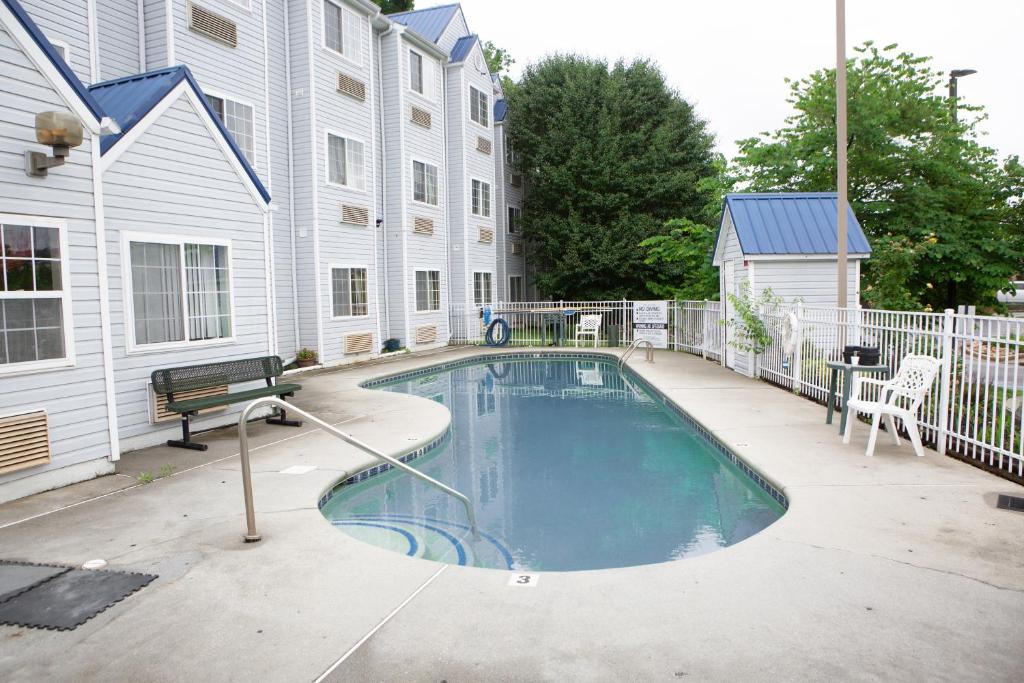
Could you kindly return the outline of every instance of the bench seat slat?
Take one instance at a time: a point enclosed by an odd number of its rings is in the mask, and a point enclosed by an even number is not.
[[[167,404],[167,409],[177,413],[190,412],[215,407],[224,406],[235,403],[248,401],[254,399],[292,393],[301,389],[301,385],[292,383],[285,383],[277,385],[260,387],[255,389],[182,401],[175,401]]]

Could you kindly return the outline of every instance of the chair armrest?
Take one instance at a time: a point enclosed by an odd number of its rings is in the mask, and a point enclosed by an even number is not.
[[[890,380],[885,381],[871,378],[858,376],[858,374],[854,372],[851,393],[851,400],[860,399],[860,387],[863,383],[876,385],[880,387],[879,401],[883,403],[887,401],[887,393],[891,391]]]

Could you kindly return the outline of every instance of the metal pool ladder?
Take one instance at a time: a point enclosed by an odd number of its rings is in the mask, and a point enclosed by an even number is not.
[[[625,363],[640,345],[646,344],[645,356],[646,362],[654,363],[654,348],[652,343],[645,339],[635,339],[627,348],[618,361],[618,367],[620,371],[624,368]]]
[[[246,542],[258,542],[263,537],[256,531],[247,430],[248,418],[255,409],[264,406],[275,406],[301,416],[329,434],[425,482],[458,499],[465,508],[474,538],[479,538],[474,507],[469,498],[463,494],[400,461],[377,450],[353,436],[342,431],[292,404],[275,397],[269,397],[254,401],[246,406],[239,418],[239,432],[240,452],[247,531],[244,538]]]

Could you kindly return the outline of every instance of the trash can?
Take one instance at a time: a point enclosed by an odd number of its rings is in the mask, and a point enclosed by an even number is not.
[[[618,347],[621,339],[621,325],[614,324],[606,326],[607,331],[608,345],[611,348]]]

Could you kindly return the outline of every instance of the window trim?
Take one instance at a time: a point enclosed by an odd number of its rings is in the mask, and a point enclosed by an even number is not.
[[[409,63],[411,58],[407,59],[406,67],[408,71],[406,78],[407,92],[411,94],[413,98],[421,100],[425,103],[434,104],[438,103],[438,90],[436,80],[441,67],[437,60],[418,49],[409,46],[408,53],[415,53],[420,56],[421,60],[422,74],[422,80],[425,90],[429,90],[431,94],[421,93],[412,88],[411,67]],[[431,77],[428,85],[428,70]],[[428,61],[430,65],[429,70],[427,67]]]
[[[63,51],[62,58],[69,67],[72,67],[72,62],[71,57],[72,55],[69,43],[60,39],[53,39],[49,41],[54,48]]]
[[[362,44],[358,45],[358,60],[355,60],[327,45],[326,40],[326,13],[324,5],[329,3],[339,8],[341,12],[348,12],[355,16],[358,21],[363,17],[344,3],[337,0],[321,0],[320,7],[320,26],[321,46],[323,50],[349,64],[362,69],[364,65],[364,58]],[[344,17],[342,23],[342,38],[344,46]]]
[[[234,96],[218,90],[201,87],[201,91],[203,96],[203,100],[208,104],[208,97],[214,97],[220,99],[226,103],[229,101],[249,108],[252,112],[252,124],[253,158],[250,159],[246,156],[241,144],[230,130],[226,120],[222,119],[218,116],[215,108],[211,104],[210,107],[217,119],[232,136],[232,140],[242,153],[242,157],[255,169],[257,160],[258,150],[256,127],[258,115],[257,114],[257,109],[254,103]]]
[[[0,213],[0,224],[55,228],[59,231],[61,282],[60,298],[61,302],[65,354],[63,358],[0,364],[0,376],[18,375],[76,367],[76,359],[74,337],[73,297],[69,284],[71,275],[68,230],[68,222],[61,219],[21,214]],[[39,292],[22,291],[19,296],[8,297],[10,293],[5,290],[0,293],[0,299],[15,299],[58,298],[53,296],[40,296]]]
[[[495,302],[494,275],[493,271],[488,271],[473,271],[473,306],[492,306]],[[478,303],[476,300],[476,280],[478,275],[489,275],[488,281],[489,301],[482,301]]]
[[[364,139],[351,135],[335,129],[325,128],[324,133],[324,181],[326,185],[333,187],[340,188],[354,192],[364,194],[368,194],[367,169],[368,165],[367,160],[367,145]],[[364,187],[361,189],[355,186],[335,182],[330,179],[330,136],[332,136],[356,142],[363,146],[363,183]],[[372,159],[370,165],[372,168]]]
[[[472,97],[474,91],[481,94],[485,100],[484,112],[485,110],[488,123],[486,125],[472,118],[472,103],[469,104],[469,120],[473,123],[488,131],[491,130],[492,117],[490,96],[483,90],[470,83],[468,86],[470,97]]]
[[[509,303],[518,303],[524,301],[525,293],[525,279],[523,275],[508,275],[508,299]],[[513,291],[512,282],[518,279],[520,282],[520,298],[516,299],[512,298]]]
[[[371,318],[370,312],[372,308],[370,294],[372,289],[369,275],[371,271],[368,265],[333,262],[328,264],[328,277],[330,297],[330,314],[329,319],[333,321],[347,321],[362,320]],[[334,314],[335,295],[333,285],[333,271],[336,269],[360,269],[366,271],[366,301],[367,313],[362,315],[347,315],[338,316]]]
[[[124,230],[121,234],[121,271],[123,296],[122,307],[124,345],[126,355],[143,355],[164,352],[168,350],[202,348],[237,344],[237,327],[238,319],[235,297],[236,291],[235,287],[232,240],[208,236],[183,236]],[[162,342],[149,344],[138,344],[135,339],[134,312],[130,251],[130,245],[132,241],[178,245],[183,251],[185,244],[224,246],[228,248],[228,277],[231,325],[231,336],[205,340],[188,340],[188,309],[186,275],[183,259],[181,268],[183,325],[185,338],[179,341]]]
[[[443,310],[443,283],[441,275],[441,269],[432,267],[420,267],[413,270],[414,275],[413,280],[413,302],[415,309],[414,314],[436,314]],[[438,275],[438,308],[419,309],[418,305],[416,287],[416,277],[419,272],[428,273],[436,272]]]
[[[475,217],[489,219],[493,219],[494,198],[494,191],[493,184],[484,179],[471,176],[469,186],[469,200],[470,214]],[[488,191],[487,214],[482,213],[478,213],[473,210],[473,182],[478,182],[483,185],[487,185]],[[481,210],[483,207],[483,203],[481,200]]]
[[[410,182],[411,196],[410,201],[418,205],[429,207],[438,208],[441,206],[441,182],[440,165],[417,157],[410,157]],[[415,199],[415,175],[414,164],[419,162],[425,166],[430,166],[435,169],[436,183],[436,196],[437,202],[433,204]]]

